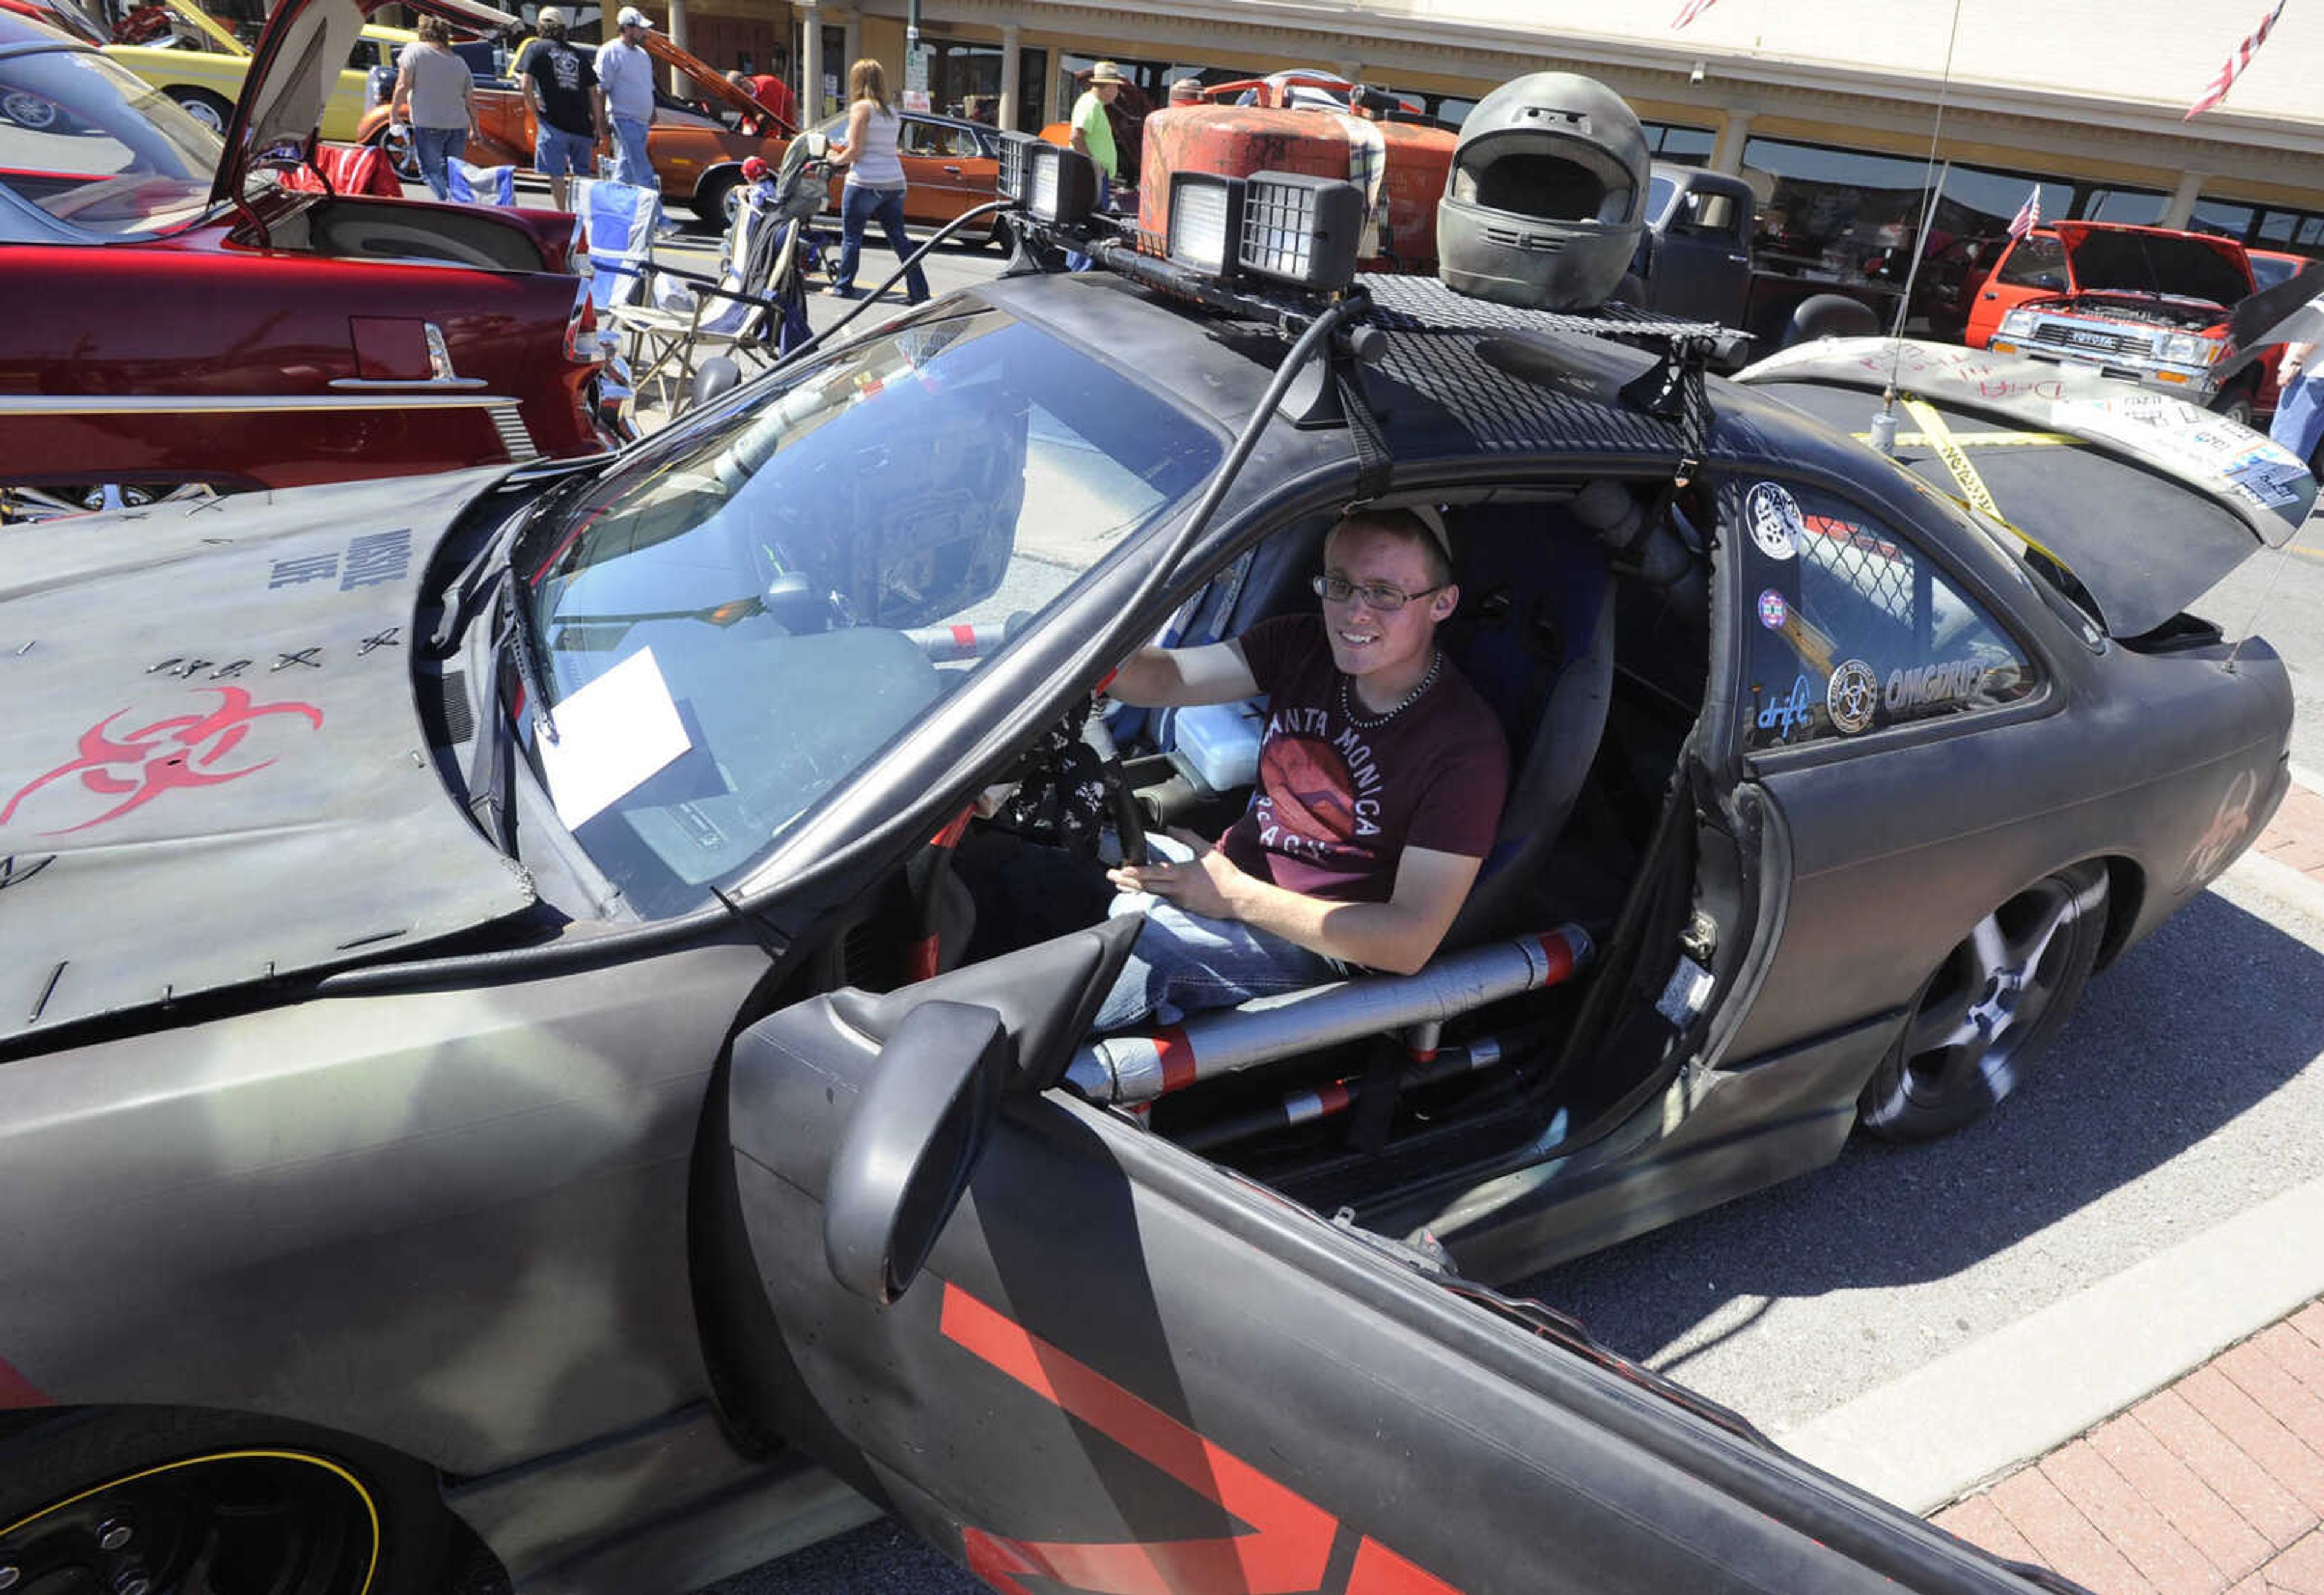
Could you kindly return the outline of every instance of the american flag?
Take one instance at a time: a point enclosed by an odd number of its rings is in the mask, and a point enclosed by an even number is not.
[[[2254,58],[2284,8],[2284,0],[2275,0],[2275,4],[2253,33],[2241,41],[2203,94],[2188,111],[2183,120],[2189,120],[2219,104],[2226,97],[2231,86]]]
[[[2022,237],[2041,225],[2040,188],[2036,183],[2007,227],[2007,235],[2012,238]]]
[[[1709,8],[1716,0],[1686,0],[1686,4],[1671,25],[1674,30],[1684,28]]]

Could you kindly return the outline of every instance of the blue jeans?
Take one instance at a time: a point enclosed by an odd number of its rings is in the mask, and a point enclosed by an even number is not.
[[[2291,450],[2305,464],[2315,457],[2319,441],[2324,441],[2324,379],[2304,373],[2281,395],[2270,433],[2273,439]]]
[[[1074,251],[1067,251],[1065,254],[1066,269],[1073,272],[1082,272],[1093,269],[1094,263],[1092,257]],[[1099,181],[1096,208],[1100,213],[1108,210],[1111,205],[1111,178],[1102,171],[1098,175]]]
[[[449,199],[448,161],[464,153],[468,137],[466,127],[438,128],[413,125],[411,132],[413,152],[432,197],[440,201]]]
[[[851,183],[843,188],[841,252],[833,287],[841,294],[853,293],[861,247],[867,223],[875,218],[881,222],[887,242],[900,261],[909,257],[913,250],[904,226],[904,191],[899,189],[883,190]],[[906,277],[908,303],[918,304],[928,299],[930,290],[921,267],[915,263]]]
[[[636,187],[655,189],[659,186],[649,157],[646,122],[614,115],[611,120],[615,162],[614,181]]]
[[[1352,973],[1348,966],[1247,924],[1198,917],[1148,893],[1125,893],[1110,905],[1109,917],[1140,912],[1147,916],[1130,959],[1092,1022],[1092,1032],[1101,1034],[1129,1028],[1150,1018],[1155,1024],[1175,1024],[1190,1012],[1231,1006],[1254,997],[1299,990],[1342,979]],[[1157,856],[1184,859],[1189,851],[1168,838],[1148,835],[1149,849]]]

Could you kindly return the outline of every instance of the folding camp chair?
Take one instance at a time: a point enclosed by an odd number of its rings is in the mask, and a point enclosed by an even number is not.
[[[458,202],[507,206],[514,204],[513,168],[509,166],[477,166],[456,156],[447,160],[448,198]]]
[[[653,189],[585,178],[576,182],[577,211],[583,219],[593,266],[591,299],[601,318],[616,321],[618,309],[648,303],[647,281],[651,270],[653,246],[660,223],[659,194]]]
[[[806,337],[804,269],[815,248],[806,218],[823,208],[829,171],[819,158],[787,156],[780,179],[747,195],[730,226],[719,275],[714,280],[656,267],[655,277],[693,284],[692,303],[681,309],[630,304],[613,309],[609,317],[632,335],[630,360],[640,392],[658,378],[666,392],[676,389],[676,409],[685,404],[697,360],[715,352],[773,359]]]

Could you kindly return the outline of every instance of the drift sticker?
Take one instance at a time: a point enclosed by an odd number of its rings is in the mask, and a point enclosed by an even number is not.
[[[1795,557],[1800,538],[1805,534],[1804,521],[1797,502],[1787,489],[1776,484],[1762,483],[1751,487],[1746,500],[1746,518],[1753,541],[1771,559],[1788,560]]]
[[[1771,630],[1781,630],[1788,618],[1788,606],[1782,594],[1771,588],[1762,592],[1757,602],[1758,619],[1763,627]]]
[[[1783,698],[1770,700],[1757,716],[1759,730],[1775,732],[1781,740],[1788,741],[1793,729],[1809,725],[1813,705],[1812,691],[1806,676],[1797,677],[1789,695]]]
[[[1915,668],[1902,668],[1891,671],[1885,684],[1882,700],[1892,717],[1916,709],[1971,699],[1982,687],[1986,672],[1982,663],[1974,659],[1961,659]]]
[[[82,822],[41,834],[62,834],[94,827],[138,808],[174,788],[218,786],[257,772],[276,761],[272,759],[223,769],[219,763],[237,750],[254,723],[266,716],[296,715],[318,730],[324,719],[320,710],[304,703],[254,704],[247,691],[236,686],[190,689],[222,700],[214,712],[167,717],[117,735],[108,729],[131,710],[117,710],[80,734],[77,756],[21,787],[0,809],[0,827],[8,825],[25,798],[52,783],[77,773],[86,791],[124,800]]]
[[[1843,661],[1828,679],[1825,696],[1826,706],[1834,727],[1844,734],[1857,734],[1871,727],[1881,699],[1881,682],[1867,662],[1853,659]]]

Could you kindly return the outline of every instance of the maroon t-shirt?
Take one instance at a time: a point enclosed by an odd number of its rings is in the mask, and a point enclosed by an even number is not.
[[[1383,724],[1355,724],[1342,705],[1360,705],[1333,662],[1321,616],[1313,613],[1264,621],[1240,638],[1243,656],[1268,703],[1258,780],[1249,809],[1219,843],[1228,858],[1244,871],[1305,895],[1339,901],[1385,901],[1391,897],[1401,851],[1412,847],[1482,859],[1492,846],[1508,786],[1508,756],[1501,727],[1489,707],[1447,659],[1430,688]]]

